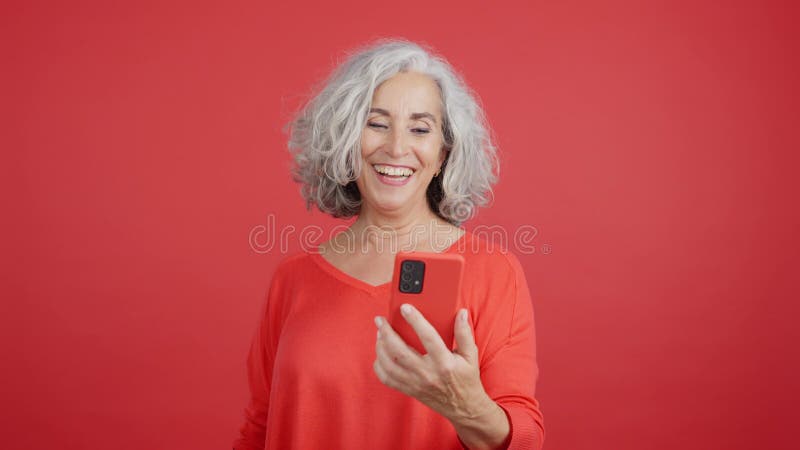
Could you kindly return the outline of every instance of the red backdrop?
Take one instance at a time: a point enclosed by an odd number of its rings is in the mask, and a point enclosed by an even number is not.
[[[534,254],[520,254],[531,288],[537,319],[541,374],[538,392],[546,422],[548,449],[785,449],[798,419],[797,344],[798,215],[795,173],[798,167],[797,6],[755,0],[747,2],[530,2],[474,5],[458,2],[273,5],[266,2],[125,3],[21,2],[2,6],[4,195],[4,291],[2,305],[2,448],[126,449],[227,448],[234,438],[246,403],[245,357],[273,267],[284,253],[277,247],[266,253],[250,245],[250,234],[274,217],[276,230],[319,223],[327,230],[337,222],[307,211],[288,173],[289,160],[281,127],[343,51],[378,36],[402,36],[432,44],[456,66],[482,98],[502,153],[502,169],[494,206],[467,225],[535,226]],[[300,241],[292,234],[287,251],[298,251]]]

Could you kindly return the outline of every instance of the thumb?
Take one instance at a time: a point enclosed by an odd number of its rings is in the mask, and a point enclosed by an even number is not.
[[[473,333],[472,327],[469,320],[467,309],[461,309],[457,315],[454,326],[454,333],[456,341],[456,348],[454,352],[462,356],[470,363],[474,365],[478,363],[478,349],[475,343]]]

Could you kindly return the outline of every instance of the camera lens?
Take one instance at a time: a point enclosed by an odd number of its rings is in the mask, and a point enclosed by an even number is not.
[[[403,282],[405,283],[401,283],[401,291],[404,292],[409,292],[411,289],[411,287],[409,283],[407,283]]]
[[[409,261],[405,261],[404,263],[403,261],[402,267],[403,271],[407,272],[411,272],[413,270],[413,266]]]
[[[412,274],[409,272],[404,272],[401,277],[402,280],[407,282],[412,280]]]

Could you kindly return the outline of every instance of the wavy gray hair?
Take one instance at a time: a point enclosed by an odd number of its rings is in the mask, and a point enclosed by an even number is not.
[[[350,53],[344,62],[335,69],[319,90],[286,126],[290,129],[288,146],[294,157],[292,177],[299,184],[308,209],[314,204],[322,211],[336,217],[350,217],[360,213],[361,197],[355,182],[362,169],[360,142],[374,92],[379,85],[399,72],[415,71],[430,76],[440,88],[443,116],[442,132],[447,155],[440,176],[435,177],[428,187],[427,198],[431,210],[444,219],[457,226],[474,215],[477,207],[486,205],[492,195],[492,186],[497,180],[499,167],[496,149],[491,137],[491,131],[478,98],[445,59],[419,44],[396,38],[378,40]]]

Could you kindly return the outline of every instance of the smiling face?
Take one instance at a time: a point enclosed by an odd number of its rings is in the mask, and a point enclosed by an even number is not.
[[[367,207],[379,212],[395,214],[419,214],[423,211],[428,211],[426,191],[435,174],[440,168],[446,156],[443,146],[441,100],[438,86],[430,77],[416,72],[401,72],[381,84],[374,92],[372,104],[361,139],[362,171],[356,182],[362,197],[362,208]]]

